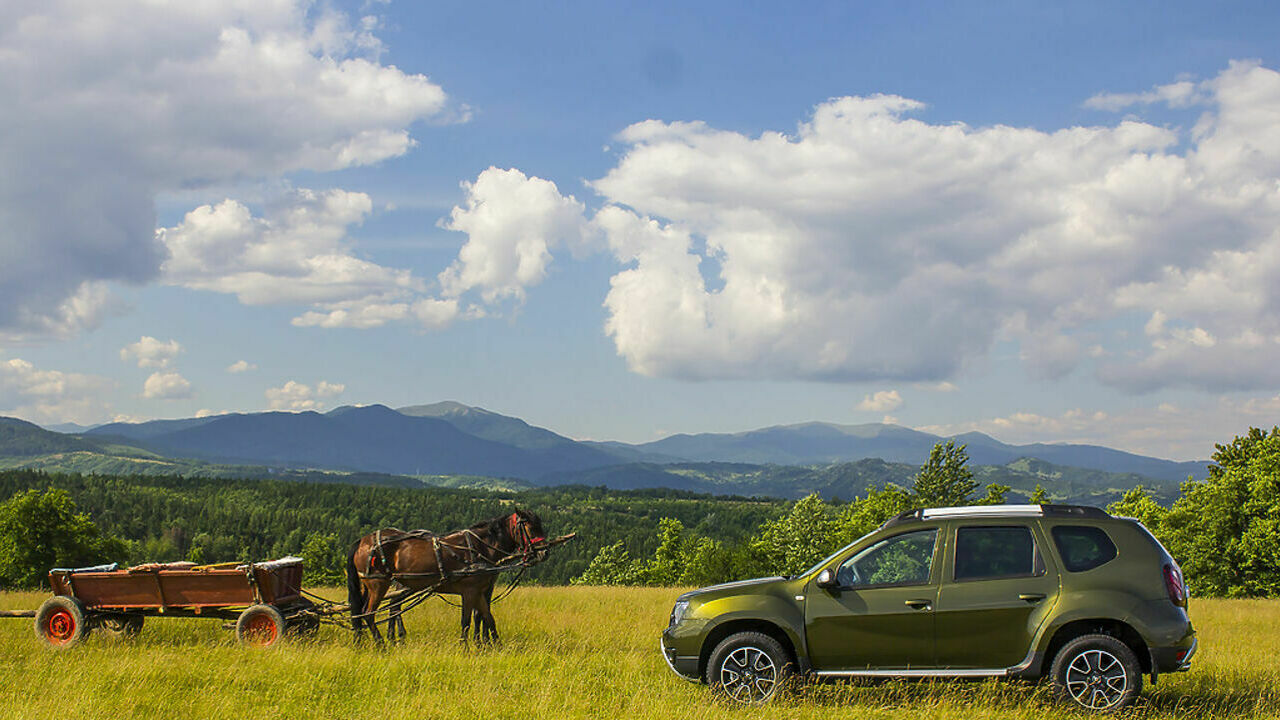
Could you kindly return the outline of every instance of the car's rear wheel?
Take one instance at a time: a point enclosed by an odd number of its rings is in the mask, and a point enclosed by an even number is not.
[[[714,689],[722,691],[731,699],[744,704],[765,703],[773,698],[792,672],[792,661],[785,649],[776,639],[760,632],[740,632],[726,638],[718,644],[711,654],[706,671],[707,682]]]
[[[1109,713],[1117,711],[1131,704],[1142,690],[1141,668],[1133,650],[1115,637],[1102,634],[1091,634],[1076,638],[1063,647],[1054,658],[1051,675],[1055,694],[1061,699],[1091,711]]]

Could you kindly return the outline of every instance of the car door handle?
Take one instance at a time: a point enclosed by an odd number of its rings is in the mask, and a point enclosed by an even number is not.
[[[929,609],[933,601],[925,599],[909,599],[905,601],[905,605],[906,605],[915,609]]]
[[[1023,593],[1019,595],[1019,599],[1031,603],[1037,603],[1045,598],[1046,594],[1034,593]]]

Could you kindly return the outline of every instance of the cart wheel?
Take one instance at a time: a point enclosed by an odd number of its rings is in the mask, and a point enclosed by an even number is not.
[[[66,649],[79,644],[88,635],[90,628],[83,605],[78,599],[66,596],[55,596],[45,601],[36,612],[34,627],[36,635],[54,649]]]
[[[243,644],[262,647],[270,646],[276,643],[282,635],[285,624],[280,612],[273,605],[253,605],[242,612],[239,617],[236,624],[236,637]]]
[[[126,639],[133,639],[140,633],[144,623],[144,617],[140,615],[106,615],[98,618],[92,623],[93,628],[101,630],[110,636]]]

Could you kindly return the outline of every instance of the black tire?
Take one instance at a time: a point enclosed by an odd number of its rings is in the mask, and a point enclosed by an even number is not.
[[[730,699],[743,704],[756,704],[768,702],[778,693],[792,673],[794,662],[783,646],[771,636],[758,632],[740,632],[726,638],[717,645],[710,656],[706,670],[706,680],[713,689],[722,692]]]
[[[99,630],[109,636],[129,640],[136,638],[140,633],[144,624],[144,617],[140,615],[113,615],[101,615],[95,619],[92,624],[93,630]]]
[[[66,596],[54,596],[45,601],[37,610],[34,622],[35,634],[51,648],[59,650],[68,649],[81,643],[90,631],[90,624],[85,610],[81,602],[75,598]]]
[[[1115,637],[1103,634],[1091,634],[1075,638],[1062,648],[1054,658],[1051,673],[1051,680],[1055,696],[1062,701],[1093,712],[1112,713],[1132,704],[1142,690],[1142,671],[1136,655],[1130,647]]]
[[[259,604],[250,607],[243,611],[237,619],[236,628],[236,636],[238,641],[243,644],[258,647],[266,647],[276,644],[282,638],[285,628],[285,622],[279,611],[271,605]]]

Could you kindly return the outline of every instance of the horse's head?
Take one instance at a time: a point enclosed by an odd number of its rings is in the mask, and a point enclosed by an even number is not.
[[[507,519],[507,532],[523,552],[530,552],[537,543],[541,542],[545,539],[545,535],[540,518],[534,513],[526,510],[517,508]]]

